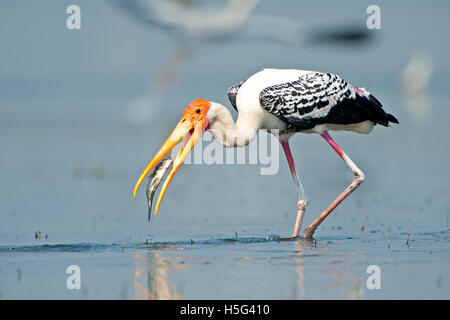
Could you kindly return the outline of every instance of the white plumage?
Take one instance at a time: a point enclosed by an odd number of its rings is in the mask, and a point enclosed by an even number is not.
[[[285,132],[321,133],[325,130],[348,130],[360,133],[369,133],[375,124],[387,126],[389,122],[397,122],[394,117],[384,112],[380,103],[368,91],[353,86],[338,76],[328,73],[291,69],[264,69],[239,84],[229,89],[230,100],[241,116],[249,114],[259,120],[261,129],[278,129]]]

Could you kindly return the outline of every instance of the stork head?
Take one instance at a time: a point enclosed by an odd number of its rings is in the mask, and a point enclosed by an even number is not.
[[[157,214],[160,204],[168,185],[176,172],[183,162],[195,144],[209,126],[210,122],[208,118],[208,113],[211,108],[211,102],[201,99],[197,99],[189,104],[184,111],[181,119],[173,131],[155,156],[142,173],[137,182],[134,189],[133,196],[135,196],[140,185],[145,178],[149,173],[183,137],[184,139],[181,148],[173,164],[173,166],[163,186],[156,205],[155,214]]]

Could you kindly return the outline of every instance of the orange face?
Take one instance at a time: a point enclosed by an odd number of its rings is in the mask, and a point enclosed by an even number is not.
[[[190,103],[183,112],[182,119],[185,118],[190,120],[191,121],[199,121],[203,120],[206,116],[211,106],[211,103],[203,99],[197,99]]]
[[[211,106],[211,103],[202,99],[197,99],[189,104],[183,112],[182,118],[166,141],[140,176],[134,188],[133,196],[135,196],[140,185],[147,175],[182,138],[184,137],[183,143],[171,170],[164,184],[158,199],[155,211],[155,215],[157,215],[160,204],[168,185],[176,172],[195,144],[209,125],[209,121],[207,118],[207,114]]]

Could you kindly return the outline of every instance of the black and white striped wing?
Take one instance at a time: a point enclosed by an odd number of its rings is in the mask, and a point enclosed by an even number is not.
[[[387,126],[390,120],[392,123],[397,121],[394,117],[384,112],[379,101],[374,98],[369,92],[354,87],[338,76],[330,73],[312,72],[298,78],[298,80],[277,85],[266,88],[261,92],[259,97],[261,106],[266,110],[276,116],[301,130],[310,129],[319,124],[329,123],[338,124],[348,124],[357,123],[368,120]]]
[[[240,88],[244,83],[246,81],[241,81],[240,83],[236,85],[229,88],[228,91],[228,97],[233,107],[233,108],[237,110],[236,100],[238,92]]]

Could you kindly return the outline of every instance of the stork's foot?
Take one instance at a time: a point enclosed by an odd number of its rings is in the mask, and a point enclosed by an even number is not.
[[[293,234],[292,236],[294,237],[298,237],[300,232],[302,222],[304,214],[305,211],[307,206],[307,202],[304,200],[299,200],[297,204],[298,211],[295,225]]]
[[[303,238],[307,240],[311,240],[313,239],[312,237],[315,231],[315,227],[314,229],[309,226],[310,227],[307,227],[304,231],[302,235],[302,239]]]

